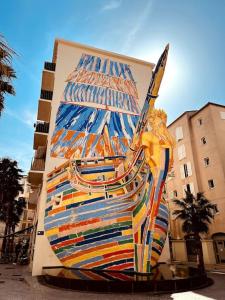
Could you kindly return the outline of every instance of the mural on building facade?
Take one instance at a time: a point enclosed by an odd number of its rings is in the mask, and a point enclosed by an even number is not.
[[[143,108],[139,110],[137,88],[131,71],[131,67],[126,64],[86,54],[83,54],[75,71],[70,74],[56,118],[55,128],[52,138],[51,156],[59,158],[67,158],[67,162],[61,165],[48,174],[47,185],[47,202],[45,216],[45,232],[53,250],[64,266],[76,268],[145,272],[149,272],[156,265],[163,248],[166,239],[168,223],[168,212],[166,204],[162,196],[162,192],[167,173],[172,163],[172,154],[173,140],[166,128],[166,114],[161,110],[155,110],[154,105],[164,72],[168,53],[168,45],[160,58],[153,74]]]

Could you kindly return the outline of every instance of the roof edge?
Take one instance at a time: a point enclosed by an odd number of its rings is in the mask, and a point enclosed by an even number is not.
[[[194,114],[198,111],[194,110],[189,110],[191,111],[186,111],[184,112],[173,121],[166,127],[169,127],[173,124],[179,119],[185,115],[185,114],[190,113],[194,113]]]
[[[225,108],[225,105],[220,104],[212,102],[209,102],[207,103],[202,107],[198,110],[196,110],[186,111],[179,116],[166,127],[170,127],[173,124],[179,119],[185,115],[185,114],[193,112],[193,114],[189,117],[191,118],[198,114],[198,113],[204,109],[208,106],[211,105]]]
[[[148,65],[153,69],[155,65],[154,63],[149,62],[136,58],[121,54],[113,52],[111,52],[107,50],[100,49],[95,47],[79,43],[65,40],[64,39],[56,38],[54,43],[53,56],[52,62],[56,62],[57,54],[57,50],[59,43],[69,46],[74,47],[80,48],[84,48],[88,50],[90,50],[101,53],[105,55],[106,54],[110,56],[113,56],[118,58],[123,59],[145,65]]]
[[[198,114],[198,113],[210,105],[221,107],[225,108],[225,105],[220,104],[212,102],[209,102],[207,103],[193,114],[191,117],[191,118]]]

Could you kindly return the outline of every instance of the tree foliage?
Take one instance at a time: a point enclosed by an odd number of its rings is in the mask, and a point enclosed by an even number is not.
[[[209,225],[214,217],[216,210],[216,205],[211,203],[208,199],[205,198],[204,193],[201,192],[197,193],[196,197],[190,192],[186,191],[186,197],[180,200],[176,199],[172,201],[180,208],[173,211],[173,215],[177,218],[183,221],[182,226],[182,231],[187,234],[194,236],[196,245],[199,268],[202,272],[205,272],[203,255],[203,251],[201,241],[200,234],[204,233],[208,233],[209,229]]]
[[[180,208],[175,210],[174,210],[173,214],[179,219],[183,220],[182,229],[183,232],[189,234],[195,234],[208,233],[209,225],[214,217],[215,211],[217,206],[213,204],[208,200],[207,200],[202,192],[197,193],[196,197],[190,192],[186,191],[186,197],[180,200],[176,199],[175,198],[174,203]]]
[[[2,158],[0,161],[0,222],[5,223],[5,230],[4,235],[6,236],[10,234],[15,232],[15,226],[19,223],[23,210],[26,205],[25,199],[21,197],[21,198],[17,199],[18,193],[24,191],[20,182],[23,176],[22,174],[22,170],[18,168],[17,162],[8,158]],[[4,238],[2,248],[2,252],[6,252],[9,250],[10,246],[7,238]]]
[[[15,91],[13,86],[12,83],[12,79],[16,78],[16,74],[13,68],[12,67],[12,58],[16,53],[9,47],[4,39],[4,38],[0,33],[0,115],[2,114],[1,113],[4,108],[4,98],[5,94],[8,94],[15,95]]]

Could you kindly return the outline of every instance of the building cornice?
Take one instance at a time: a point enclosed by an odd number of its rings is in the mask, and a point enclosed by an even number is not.
[[[136,63],[148,66],[152,69],[154,68],[155,64],[139,59],[132,57],[112,52],[105,50],[100,49],[75,42],[73,42],[57,38],[55,41],[54,45],[53,56],[53,62],[56,63],[58,47],[59,43],[60,44],[66,45],[72,47],[86,49],[90,51],[94,51],[100,54],[105,55],[111,56],[120,59],[125,59],[134,63]]]
[[[189,117],[191,118],[195,116],[203,110],[210,105],[221,107],[225,108],[225,105],[219,104],[213,102],[209,102],[206,104],[198,110],[186,111],[179,116],[167,126],[168,128],[176,122],[185,115],[189,113],[191,113],[193,114]]]
[[[185,115],[189,113],[193,113],[194,114],[198,111],[195,110],[191,110],[193,111],[186,111],[179,116],[167,126],[168,128],[176,122]]]

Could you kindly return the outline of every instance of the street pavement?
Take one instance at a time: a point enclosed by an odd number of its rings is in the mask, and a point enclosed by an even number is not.
[[[209,273],[209,276],[214,280],[214,284],[206,288],[188,292],[159,295],[153,295],[144,293],[134,294],[107,294],[84,292],[79,292],[49,287],[43,285],[39,283],[36,277],[32,277],[30,272],[26,266],[7,264],[0,264],[0,300],[54,300],[58,299],[67,300],[73,299],[74,300],[114,300],[142,300],[146,299],[159,300],[173,299],[178,300],[206,300],[208,299],[225,300],[225,272],[217,270],[216,273]]]

